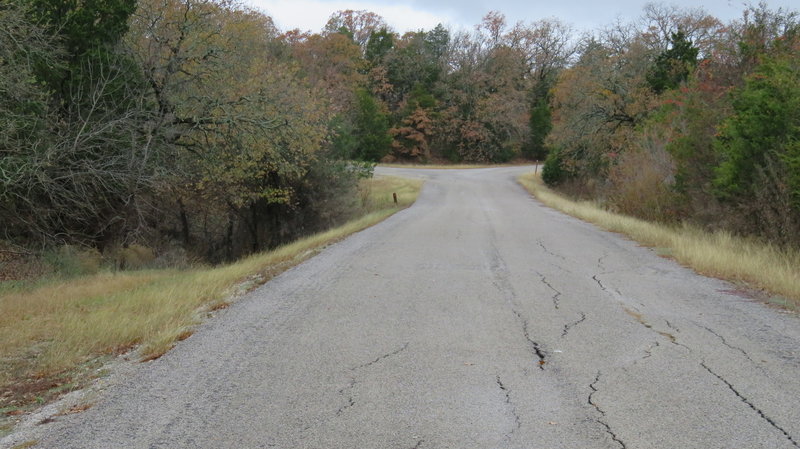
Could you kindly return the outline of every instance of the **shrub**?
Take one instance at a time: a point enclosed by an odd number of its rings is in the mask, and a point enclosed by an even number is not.
[[[556,186],[562,183],[572,177],[572,173],[567,168],[562,153],[559,149],[554,149],[549,154],[544,164],[542,171],[542,178],[545,183],[550,186]]]

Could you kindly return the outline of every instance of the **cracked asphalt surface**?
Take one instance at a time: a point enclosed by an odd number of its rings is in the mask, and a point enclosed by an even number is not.
[[[142,364],[87,412],[59,417],[47,425],[38,447],[55,448],[662,448],[800,448],[800,319],[747,298],[729,283],[703,277],[630,241],[542,206],[513,181],[530,166],[470,170],[425,170],[378,168],[379,173],[427,178],[422,195],[413,207],[326,250],[236,302],[159,360]]]

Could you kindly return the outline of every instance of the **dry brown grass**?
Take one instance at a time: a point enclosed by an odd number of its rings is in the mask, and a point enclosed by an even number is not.
[[[143,360],[156,358],[172,347],[174,343],[191,335],[192,328],[211,311],[223,308],[237,294],[251,289],[283,271],[309,258],[331,243],[379,222],[414,201],[421,187],[421,181],[387,177],[366,181],[361,187],[364,197],[363,216],[337,228],[299,240],[271,251],[253,255],[225,266],[184,270],[153,270],[130,272],[108,272],[40,285],[0,291],[0,414],[10,415],[33,402],[46,400],[59,392],[75,388],[76,376],[99,358],[125,352],[135,347]],[[398,193],[400,205],[394,206],[392,192]]]
[[[544,204],[608,230],[624,234],[644,245],[657,248],[660,254],[670,257],[700,273],[719,278],[744,283],[751,287],[763,290],[774,296],[770,302],[795,311],[800,307],[800,252],[782,249],[759,240],[738,237],[724,231],[711,232],[689,225],[670,226],[646,221],[609,212],[590,202],[576,202],[562,196],[547,188],[538,176],[527,174],[519,178],[519,182]]]

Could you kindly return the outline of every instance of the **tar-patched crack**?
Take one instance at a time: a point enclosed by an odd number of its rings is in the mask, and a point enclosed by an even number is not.
[[[682,347],[690,352],[691,352],[691,348],[677,341],[677,337],[674,334],[656,329],[649,323],[645,320],[643,315],[638,311],[630,308],[624,305],[622,305],[623,310],[640,324],[644,327],[668,339],[674,345]],[[614,289],[613,291],[600,280],[596,273],[592,278],[604,292],[615,294],[621,298],[622,294],[619,290]],[[665,320],[669,328],[678,331],[669,322]]]
[[[510,439],[512,434],[521,427],[521,420],[516,410],[516,407],[511,400],[509,390],[502,381],[498,374],[496,377],[496,382],[501,391],[504,395],[506,403],[513,417],[515,422],[514,427],[506,436],[507,439]]]
[[[425,440],[421,439],[417,441],[417,443],[410,449],[421,449],[422,445],[423,445],[424,441]]]
[[[539,369],[543,371],[546,363],[546,356],[544,351],[541,347],[539,343],[531,338],[528,327],[528,320],[523,317],[518,311],[511,309],[520,323],[523,331],[523,334],[529,345],[531,347],[532,353],[536,355],[539,359],[538,363]]]
[[[550,296],[555,309],[559,309],[560,298],[562,294],[559,290],[554,287],[553,286],[542,273],[537,272],[536,274],[540,277],[542,283],[548,287],[554,294]]]
[[[580,318],[575,321],[565,324],[561,335],[562,338],[566,337],[568,333],[572,328],[585,321],[587,317],[585,313],[583,312],[579,312],[580,316]]]
[[[589,387],[591,391],[588,397],[588,404],[592,406],[600,415],[600,418],[596,419],[596,422],[604,427],[606,432],[621,448],[626,449],[627,447],[623,441],[618,437],[611,427],[605,420],[606,413],[594,399],[594,395],[598,392],[596,385],[600,382],[601,372],[598,371],[597,375]]]
[[[355,400],[352,393],[357,383],[356,376],[352,375],[348,384],[348,385],[338,391],[339,395],[345,398],[345,403],[336,411],[335,415],[339,416],[347,410],[355,405]],[[407,341],[404,345],[395,350],[380,356],[366,363],[357,366],[351,369],[351,372],[355,372],[374,365],[407,349],[409,345]]]
[[[794,446],[800,448],[800,446],[796,440],[785,430],[781,427],[772,419],[765,414],[765,412],[753,404],[748,398],[743,395],[727,380],[715,372],[702,361],[701,366],[708,372],[726,385],[740,400],[754,411],[764,420],[777,430],[782,433],[789,442]]]

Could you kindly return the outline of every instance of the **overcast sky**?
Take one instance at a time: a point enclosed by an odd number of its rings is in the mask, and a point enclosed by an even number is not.
[[[489,11],[498,10],[506,15],[509,25],[520,21],[529,22],[545,18],[556,17],[580,30],[593,30],[612,23],[619,17],[624,20],[638,18],[647,0],[618,0],[614,2],[591,0],[529,0],[525,1],[503,0],[409,0],[403,1],[373,0],[242,0],[246,3],[270,15],[281,30],[297,29],[319,32],[333,12],[347,9],[372,11],[382,16],[398,32],[433,29],[440,22],[454,29],[464,28],[471,29]],[[746,2],[741,0],[674,0],[660,3],[689,7],[702,6],[711,14],[725,22],[740,17]],[[768,0],[768,4],[773,8],[782,7],[797,10],[796,0]]]

